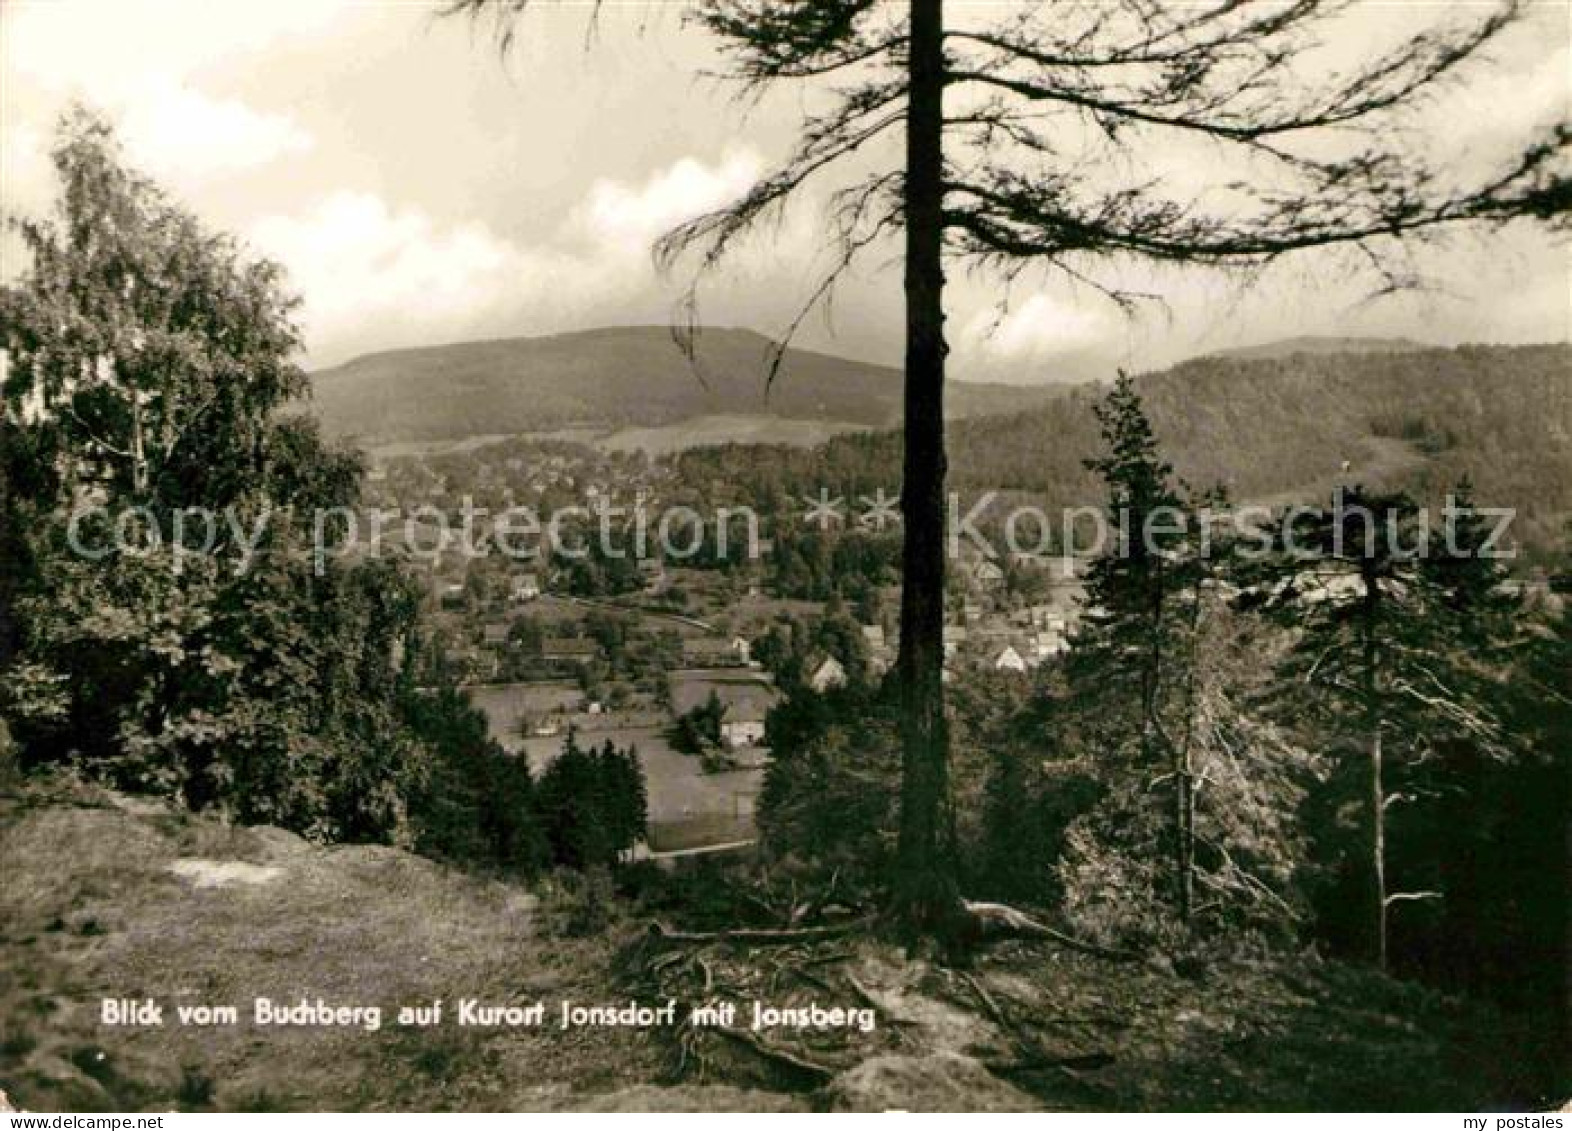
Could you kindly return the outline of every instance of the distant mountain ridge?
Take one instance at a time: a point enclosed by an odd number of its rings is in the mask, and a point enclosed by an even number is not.
[[[766,388],[770,340],[747,329],[706,329],[698,336],[693,363],[678,348],[667,326],[600,329],[543,337],[470,342],[369,354],[312,375],[313,408],[330,434],[355,438],[364,444],[432,440],[582,427],[610,429],[666,425],[692,418],[744,414],[887,428],[899,420],[902,385],[898,369],[800,349],[788,349],[773,386]],[[1058,394],[1059,389],[953,382],[949,387],[950,415],[958,417],[1014,412],[1041,404]]]

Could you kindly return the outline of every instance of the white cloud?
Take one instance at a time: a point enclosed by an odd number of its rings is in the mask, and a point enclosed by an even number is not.
[[[762,175],[762,161],[750,150],[732,151],[715,167],[687,157],[650,177],[642,186],[634,187],[608,178],[593,182],[585,205],[570,222],[570,226],[605,244],[645,251],[658,236],[682,223],[738,199]]]
[[[5,6],[4,66],[11,76],[54,89],[81,87],[109,96],[154,74],[179,80],[232,58],[258,52],[288,38],[317,35],[353,10],[351,5],[313,0],[271,0],[267,3],[213,3],[207,0],[50,0]]]
[[[30,174],[44,159],[47,142],[43,136],[69,101],[76,98],[108,114],[116,123],[133,163],[184,193],[204,182],[261,166],[311,148],[311,136],[287,115],[260,111],[238,100],[216,96],[197,81],[201,73],[217,73],[225,61],[259,51],[286,37],[316,34],[344,10],[336,5],[288,1],[268,4],[218,5],[172,0],[155,3],[63,1],[20,4],[7,8],[2,59],[10,119],[28,121],[25,140],[7,139],[7,163]],[[31,193],[35,185],[19,171],[18,186]]]
[[[1046,292],[1037,292],[1002,314],[997,310],[982,310],[967,323],[962,332],[962,344],[992,360],[1023,361],[1048,359],[1111,346],[1121,327],[1116,318],[1088,300],[1080,304],[1067,303]]]
[[[445,224],[418,207],[396,207],[371,192],[339,191],[319,200],[306,213],[265,217],[248,229],[252,246],[286,266],[291,284],[304,298],[302,321],[313,363],[330,363],[362,350],[470,336],[543,333],[633,319],[660,320],[670,314],[671,291],[654,273],[648,254],[651,241],[670,226],[731,199],[750,184],[758,159],[747,153],[730,155],[714,165],[686,157],[635,186],[608,180],[597,182],[586,204],[564,219],[558,238],[538,245],[523,245],[480,223]]]
[[[313,147],[312,137],[287,116],[261,112],[237,100],[214,98],[189,85],[162,78],[137,86],[119,88],[112,99],[100,97],[84,100],[110,116],[132,165],[181,193],[189,193],[204,183],[266,165],[285,156],[304,154]],[[8,190],[13,177],[20,197],[34,208],[50,198],[40,187],[53,184],[47,156],[49,141],[37,128],[25,127],[8,133],[4,143]],[[54,98],[46,121],[58,116],[70,94]]]
[[[312,147],[312,137],[284,115],[261,113],[238,101],[212,98],[189,86],[161,80],[138,91],[122,104],[120,115],[121,137],[134,164],[159,178],[187,182],[221,176],[269,163],[287,155],[304,153]]]
[[[384,336],[395,330],[434,331],[445,323],[482,316],[488,308],[531,287],[537,275],[521,251],[477,224],[443,228],[418,209],[395,210],[372,193],[338,192],[322,200],[304,215],[264,217],[249,232],[253,246],[286,265],[292,286],[304,297],[303,323],[310,347],[330,350],[366,331]]]

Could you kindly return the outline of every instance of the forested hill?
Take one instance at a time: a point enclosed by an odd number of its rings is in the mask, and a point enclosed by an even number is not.
[[[1281,358],[1303,353],[1310,354],[1388,353],[1420,351],[1432,348],[1423,343],[1404,338],[1347,337],[1310,335],[1295,337],[1217,351],[1209,356],[1242,359],[1258,359]]]
[[[1166,458],[1194,488],[1224,484],[1234,502],[1318,501],[1338,482],[1405,488],[1435,500],[1465,473],[1472,478],[1479,504],[1518,508],[1513,535],[1538,552],[1565,545],[1566,524],[1572,517],[1572,345],[1548,345],[1341,353],[1301,352],[1267,358],[1206,357],[1139,379],[1138,386]],[[1101,451],[1093,408],[1106,390],[1096,385],[1078,387],[1043,405],[1012,416],[964,420],[952,426],[949,443],[953,484],[962,490],[1019,489],[1039,496],[1051,507],[1098,504],[1104,491],[1083,462]],[[825,477],[863,489],[899,482],[899,437],[893,433],[838,438],[812,453],[773,456],[771,475]],[[745,475],[747,448],[725,453],[690,452],[685,458],[724,462],[723,476]]]
[[[1473,480],[1480,503],[1518,507],[1526,512],[1522,534],[1544,542],[1572,513],[1572,345],[1518,347],[1467,347],[1391,353],[1301,354],[1257,360],[1222,357],[1199,359],[1141,379],[1139,389],[1165,454],[1185,480],[1198,488],[1222,483],[1235,501],[1315,500],[1339,480],[1411,489],[1426,494],[1443,490],[1466,472]],[[1025,487],[1071,503],[1097,499],[1099,487],[1082,462],[1098,452],[1098,428],[1091,410],[1102,389],[1087,388],[1012,418],[962,422],[953,432],[952,451],[959,478],[970,485]]]
[[[674,343],[669,326],[600,329],[546,337],[473,342],[370,354],[313,375],[313,409],[331,434],[357,437],[364,443],[451,439],[585,426],[605,429],[666,424],[714,414],[753,414],[877,427],[892,427],[900,417],[901,377],[896,369],[805,350],[789,349],[773,386],[767,389],[769,339],[747,330],[707,329],[697,338],[695,366]],[[1042,403],[1057,393],[1052,389],[955,383],[950,394],[952,416],[1010,412]]]

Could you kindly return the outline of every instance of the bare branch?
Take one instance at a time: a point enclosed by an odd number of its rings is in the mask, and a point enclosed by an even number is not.
[[[1438,891],[1427,891],[1403,892],[1394,892],[1387,895],[1384,900],[1384,905],[1389,906],[1402,902],[1419,901],[1440,901],[1444,895]]]
[[[512,53],[522,20],[530,8],[539,6],[542,0],[449,0],[437,13],[439,18],[460,17],[490,24],[498,54],[505,57]],[[593,41],[604,0],[588,0],[590,10],[585,32],[587,43]],[[564,0],[544,0],[548,3],[560,3]],[[582,7],[582,0],[573,5]]]
[[[999,69],[955,66],[948,71],[949,82],[994,87],[1028,100],[1059,103],[1089,114],[1105,127],[1112,120],[1193,132],[1227,141],[1244,142],[1355,123],[1406,104],[1472,57],[1516,19],[1522,8],[1518,0],[1509,0],[1469,27],[1425,32],[1369,64],[1328,91],[1295,90],[1293,84],[1278,80],[1294,53],[1271,42],[1271,37],[1313,14],[1320,5],[1306,2],[1277,11],[1277,18],[1231,42],[1252,44],[1255,57],[1245,69],[1220,67],[1215,45],[1177,47],[1179,67],[1162,72],[1146,83],[1094,84],[1078,73],[1054,74],[1068,64],[1040,61],[1051,58],[1016,44],[1006,57],[1040,64],[1031,77],[1016,77]]]

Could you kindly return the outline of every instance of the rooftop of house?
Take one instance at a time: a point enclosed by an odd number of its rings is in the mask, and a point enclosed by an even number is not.
[[[733,655],[737,650],[736,639],[731,637],[706,637],[685,637],[682,642],[682,648],[685,655]]]
[[[780,693],[766,677],[755,675],[728,677],[696,673],[673,675],[671,681],[671,700],[673,713],[680,716],[705,705],[713,693],[723,708],[722,720],[729,722],[762,721],[767,713],[780,699]]]
[[[599,646],[594,640],[583,638],[546,638],[542,643],[542,654],[548,656],[556,655],[569,656],[592,656],[598,654]]]

